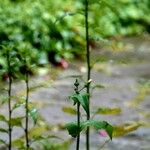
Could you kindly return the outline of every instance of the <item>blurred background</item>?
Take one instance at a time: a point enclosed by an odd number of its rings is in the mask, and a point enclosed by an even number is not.
[[[33,1],[25,0],[6,0],[0,2],[0,45],[13,45],[17,49],[27,49],[32,51],[32,61],[38,64],[42,64],[49,60],[44,56],[48,53],[53,51],[57,55],[55,59],[59,59],[59,57],[63,57],[66,59],[71,59],[77,57],[81,57],[84,52],[84,36],[85,38],[84,29],[84,15],[83,17],[84,9],[84,1],[62,0],[58,0],[56,2],[49,0],[31,0]],[[96,0],[90,3],[90,11],[89,15],[91,48],[95,48],[97,42],[98,43],[108,45],[108,44],[112,46],[111,40],[120,41],[120,37],[138,36],[144,34],[150,33],[150,14],[149,12],[150,4],[149,0],[110,0],[106,2],[105,0],[100,1]],[[123,44],[119,43],[113,43],[113,49],[118,48],[123,50]],[[0,64],[3,65],[2,56]]]
[[[20,74],[25,72],[20,57],[27,57],[28,67],[30,71],[31,79],[30,83],[31,89],[30,100],[36,105],[43,122],[37,126],[41,129],[40,135],[48,131],[62,136],[66,140],[62,146],[53,146],[53,142],[44,141],[42,149],[51,150],[61,150],[74,149],[74,145],[70,138],[64,130],[62,126],[67,122],[76,118],[72,109],[72,104],[67,101],[68,97],[73,91],[74,76],[82,78],[86,74],[85,51],[85,37],[84,14],[84,0],[59,0],[55,1],[51,0],[0,0],[0,82],[1,100],[6,94],[3,88],[7,87],[8,74],[7,61],[5,53],[7,48],[9,49],[13,60],[12,67],[13,72],[12,75],[15,81],[13,89],[14,95],[23,96],[25,88]],[[150,143],[149,145],[150,136],[150,78],[150,0],[91,0],[89,7],[89,26],[90,38],[91,62],[93,69],[92,76],[93,84],[100,83],[100,89],[96,89],[93,93],[92,107],[93,111],[100,107],[102,107],[96,117],[99,119],[104,119],[117,126],[113,141],[107,144],[101,149],[108,150],[150,150]],[[92,131],[91,140],[92,146],[92,150],[97,150],[107,139],[100,137],[96,131]],[[21,131],[13,131],[16,139],[22,135]],[[0,113],[6,114],[5,107],[2,103]],[[83,135],[81,143],[82,150],[84,150],[84,144],[85,140]],[[15,114],[22,114],[20,108]],[[7,136],[2,135],[3,138],[7,140]],[[47,125],[52,127],[47,129]]]

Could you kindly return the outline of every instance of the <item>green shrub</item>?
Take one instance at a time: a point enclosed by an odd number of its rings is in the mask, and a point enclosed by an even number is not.
[[[53,1],[51,0],[41,0],[39,1],[35,0],[29,1],[31,0],[6,0],[4,1],[0,1],[0,45],[12,45],[16,50],[25,49],[32,53],[32,61],[37,64],[41,63],[41,59],[43,59],[43,55],[51,51],[55,51],[57,55],[63,57],[67,59],[73,58],[75,56],[81,56],[84,52],[84,23],[83,8],[82,6],[84,1],[62,0]],[[100,40],[103,38],[120,35],[129,35],[140,34],[144,32],[150,32],[150,0],[109,0],[109,2],[102,0],[95,0],[90,2],[90,12],[89,14],[91,19],[89,20],[90,26],[90,39],[95,40]],[[0,66],[5,67],[2,55],[1,54]],[[0,69],[1,75],[4,70]]]

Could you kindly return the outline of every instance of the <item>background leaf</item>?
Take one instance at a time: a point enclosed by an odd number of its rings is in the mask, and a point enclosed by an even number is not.
[[[4,115],[0,115],[0,121],[7,122],[7,120]]]
[[[137,122],[131,122],[133,123],[124,124],[116,126],[114,126],[113,137],[125,136],[124,135],[126,134],[136,130],[141,126],[142,126],[142,124]]]
[[[121,109],[119,108],[112,108],[104,107],[100,107],[102,108],[98,108],[96,112],[96,114],[107,115],[117,115],[121,113]]]
[[[8,133],[8,130],[1,128],[0,127],[0,132],[7,133]]]
[[[18,102],[13,106],[12,110],[14,110],[22,106],[25,106],[25,101],[24,100],[19,102]]]
[[[23,121],[24,117],[18,117],[16,118],[12,118],[10,122],[11,126],[15,126],[22,127],[22,119]]]
[[[2,144],[7,145],[6,141],[5,141],[1,139],[0,140],[0,146]]]
[[[23,139],[19,139],[21,138],[14,140],[12,143],[13,146],[19,149],[23,149],[24,148],[25,150],[24,143]]]
[[[74,108],[68,107],[64,107],[62,108],[63,112],[73,115],[76,115],[77,113],[77,112]]]

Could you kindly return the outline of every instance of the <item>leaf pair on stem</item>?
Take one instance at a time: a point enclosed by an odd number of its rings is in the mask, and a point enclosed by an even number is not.
[[[74,105],[77,105],[77,121],[66,124],[66,127],[69,133],[72,137],[77,138],[77,141],[76,150],[79,150],[80,134],[83,130],[87,130],[87,128],[92,127],[98,130],[100,129],[104,129],[107,133],[110,138],[111,139],[112,139],[113,129],[113,128],[110,124],[105,121],[99,121],[92,119],[87,120],[85,121],[81,121],[80,118],[80,110],[78,106],[80,106],[81,105],[84,111],[88,114],[90,110],[89,109],[89,97],[90,95],[86,93],[81,93],[81,90],[78,89],[79,83],[77,79],[74,85],[76,86],[75,89],[75,94],[71,95],[70,98],[73,101]],[[85,89],[83,88],[87,86],[86,85],[82,88],[83,89]]]

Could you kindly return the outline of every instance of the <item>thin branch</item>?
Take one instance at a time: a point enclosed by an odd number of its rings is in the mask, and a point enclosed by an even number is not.
[[[85,23],[86,39],[86,53],[87,67],[88,71],[87,76],[87,82],[90,80],[91,76],[91,72],[90,59],[90,55],[89,40],[89,28],[88,17],[88,13],[89,9],[88,11],[89,7],[88,9],[89,5],[88,0],[85,0]],[[90,134],[90,130],[88,126],[86,133],[86,149],[89,150],[90,148],[90,136],[89,138]],[[90,95],[89,98],[89,103],[88,107],[89,111],[87,114],[87,120],[91,119],[90,118]],[[90,92],[90,83],[88,83],[87,86],[87,93],[89,96]]]
[[[77,106],[77,122],[79,129],[80,127],[80,103],[78,101]],[[79,150],[80,142],[80,132],[79,135],[77,137],[77,143],[76,150]]]
[[[107,140],[97,149],[100,150],[103,148],[104,148],[105,145],[110,142],[110,139]]]
[[[11,64],[10,59],[10,54],[7,50],[7,58],[8,72],[8,81],[9,79],[8,83],[9,81],[8,94],[8,104],[9,118],[8,128],[9,132],[8,135],[9,133],[9,142],[8,146],[9,150],[13,149],[12,148],[12,131],[11,120],[12,116],[11,99],[12,85],[11,69],[11,65],[10,62]]]
[[[78,129],[80,129],[80,102],[77,102],[77,121]],[[79,95],[79,88],[78,90],[79,84],[79,83],[77,79],[76,80],[74,84],[75,85],[75,89],[74,89],[77,95],[78,93]],[[76,150],[79,150],[80,142],[80,131],[77,137],[76,148]]]
[[[26,84],[26,102],[25,107],[26,111],[25,124],[25,131],[26,145],[27,150],[28,150],[30,146],[29,143],[29,137],[28,133],[29,127],[28,129],[29,120],[28,116],[29,108],[28,103],[29,105],[29,75],[26,67],[26,72],[25,76],[26,76],[25,80]],[[25,65],[27,68],[26,64],[25,62]]]

